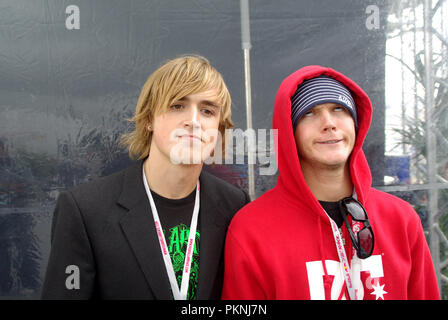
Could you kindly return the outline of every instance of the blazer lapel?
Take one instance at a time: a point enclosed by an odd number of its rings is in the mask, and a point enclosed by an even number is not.
[[[213,296],[216,280],[219,276],[220,264],[223,264],[223,251],[226,231],[228,223],[225,218],[221,213],[216,198],[213,197],[214,191],[211,181],[208,179],[207,174],[201,173],[200,180],[200,226],[201,230],[200,251],[199,274],[198,285],[198,300],[210,299]]]
[[[121,227],[153,293],[156,299],[165,300],[172,299],[169,281],[162,256],[149,203],[143,183],[142,172],[143,159],[129,168],[124,177],[123,188],[118,203],[129,210],[120,220]],[[209,174],[202,172],[200,178],[200,211],[199,215],[201,232],[198,291],[198,299],[202,300],[211,298],[214,294],[217,277],[222,277],[223,252],[226,231],[228,222],[225,217],[220,211],[218,200],[214,197],[214,183],[206,176]]]
[[[129,209],[120,221],[120,224],[125,235],[152,291],[156,299],[170,300],[172,298],[169,281],[161,253],[160,248],[150,207],[144,188],[142,174],[142,169],[143,161],[139,161],[137,164],[129,168],[124,178],[122,193],[117,203]]]

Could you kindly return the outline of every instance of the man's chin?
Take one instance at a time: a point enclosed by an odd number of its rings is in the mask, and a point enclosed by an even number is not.
[[[173,164],[180,165],[195,165],[202,164],[204,160],[203,160],[201,156],[175,156],[170,159]]]
[[[193,150],[193,148],[180,148],[174,151],[177,151],[175,152],[172,151],[170,154],[170,159],[173,164],[186,165],[195,165],[202,164],[204,161],[204,157],[202,153],[202,149],[197,150]]]

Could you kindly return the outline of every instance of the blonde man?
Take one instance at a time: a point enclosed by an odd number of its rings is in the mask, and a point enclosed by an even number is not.
[[[236,211],[250,201],[246,193],[201,170],[205,161],[219,146],[220,138],[225,139],[224,130],[233,126],[231,119],[231,97],[220,73],[210,65],[208,60],[200,56],[184,56],[169,61],[153,73],[143,86],[134,116],[135,130],[123,136],[122,143],[129,147],[130,158],[139,159],[134,165],[122,171],[60,194],[55,210],[52,227],[52,247],[42,293],[43,299],[219,299],[221,292],[223,277],[223,245],[228,224]]]

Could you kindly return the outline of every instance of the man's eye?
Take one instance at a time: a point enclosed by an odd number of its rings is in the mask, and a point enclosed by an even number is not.
[[[210,116],[214,115],[214,112],[212,110],[205,108],[201,110],[201,112],[208,116]]]
[[[342,111],[347,111],[346,108],[342,107],[335,107],[334,110],[335,111],[339,112]]]
[[[170,106],[170,109],[175,110],[179,110],[183,108],[183,106],[179,104],[175,104],[175,105]]]
[[[307,117],[308,117],[312,115],[313,115],[313,111],[310,110],[310,111],[305,112],[304,116]]]

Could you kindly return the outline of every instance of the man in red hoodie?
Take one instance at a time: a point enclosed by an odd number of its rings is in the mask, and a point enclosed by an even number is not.
[[[273,119],[273,128],[278,130],[277,156],[279,175],[276,186],[259,198],[242,208],[232,220],[226,237],[223,299],[371,299],[375,300],[406,299],[440,299],[434,268],[418,215],[407,202],[371,187],[371,173],[362,148],[372,117],[371,102],[363,90],[350,79],[335,70],[319,66],[308,66],[293,73],[283,81],[276,96]]]

